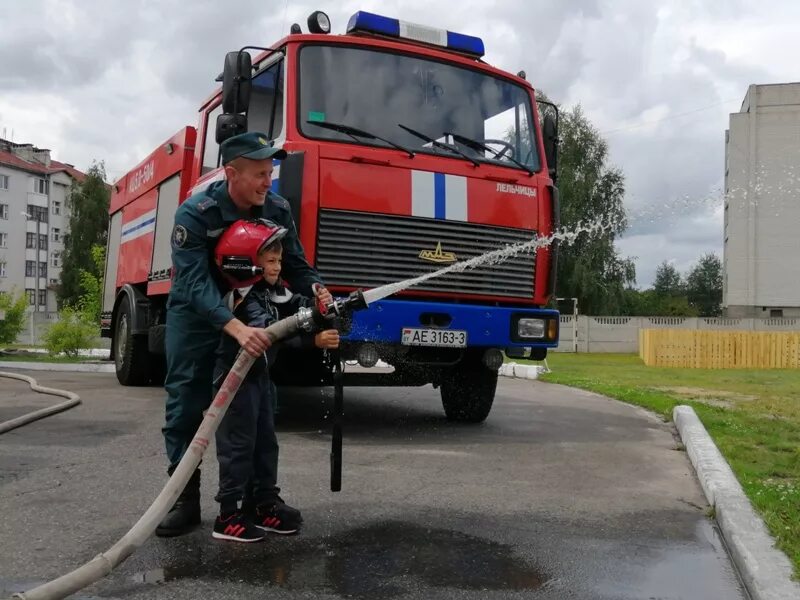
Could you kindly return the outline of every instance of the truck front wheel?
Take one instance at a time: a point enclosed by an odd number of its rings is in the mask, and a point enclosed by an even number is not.
[[[132,312],[129,299],[126,295],[120,303],[115,325],[113,340],[116,372],[119,383],[126,386],[137,386],[146,385],[149,381],[148,361],[149,357],[147,337],[132,335]]]
[[[457,422],[476,423],[482,422],[488,417],[495,397],[498,373],[488,369],[482,364],[467,360],[462,360],[443,380],[440,388],[443,407],[448,420]]]

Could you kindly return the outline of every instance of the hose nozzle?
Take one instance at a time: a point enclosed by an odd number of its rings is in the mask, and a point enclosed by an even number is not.
[[[346,298],[337,299],[330,303],[326,308],[326,315],[342,316],[347,313],[366,309],[368,306],[362,290],[355,290]]]
[[[307,332],[312,332],[330,328],[335,319],[356,311],[366,309],[368,306],[362,290],[357,290],[352,292],[347,298],[336,299],[330,303],[322,310],[319,308],[301,308],[295,316],[299,328]]]

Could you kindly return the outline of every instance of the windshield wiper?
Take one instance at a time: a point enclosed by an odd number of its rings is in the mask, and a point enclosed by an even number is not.
[[[448,150],[460,156],[474,165],[474,166],[479,167],[480,163],[467,155],[453,145],[437,141],[423,133],[417,131],[399,123],[398,126],[413,135],[427,142],[431,143],[434,147]]]
[[[415,152],[401,145],[377,135],[355,127],[343,124],[335,123],[328,121],[324,121],[308,120],[307,123],[336,131],[349,136],[358,142],[357,137],[363,138],[380,140],[395,148],[400,150],[408,154],[410,158],[414,158]]]
[[[451,132],[444,132],[444,136],[449,136],[459,143],[477,150],[491,152],[499,161],[504,157],[500,157],[500,151],[492,148],[482,142]],[[527,172],[531,177],[535,172],[529,167],[510,156],[505,156],[505,158]]]

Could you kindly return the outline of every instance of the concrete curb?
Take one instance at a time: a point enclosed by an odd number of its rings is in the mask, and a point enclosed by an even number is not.
[[[797,600],[800,596],[800,585],[791,580],[793,570],[792,565],[786,555],[774,546],[774,542],[761,518],[755,512],[730,467],[721,454],[693,409],[688,406],[676,406],[673,412],[673,418],[689,457],[694,467],[703,490],[710,505],[714,507],[717,520],[733,560],[753,600]]]
[[[545,371],[544,367],[537,365],[529,365],[519,364],[512,362],[502,364],[498,372],[500,376],[534,380],[538,378],[539,374]]]
[[[8,361],[0,361],[0,368],[7,369],[18,369],[36,371],[67,372],[115,373],[115,364],[89,363],[58,363],[36,362]]]

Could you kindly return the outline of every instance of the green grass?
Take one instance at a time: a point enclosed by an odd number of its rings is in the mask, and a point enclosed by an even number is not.
[[[47,354],[28,354],[20,356],[18,355],[6,355],[0,354],[0,361],[19,362],[34,362],[57,363],[77,363],[97,361],[98,357],[87,357],[81,356],[77,357],[57,356],[51,356]]]
[[[750,500],[763,517],[778,545],[794,563],[796,577],[800,575],[800,370],[725,370],[660,368],[646,367],[636,355],[550,353],[547,362],[552,372],[541,377],[543,381],[562,384],[596,392],[649,409],[670,421],[673,407],[682,403],[692,406],[734,471]]]

